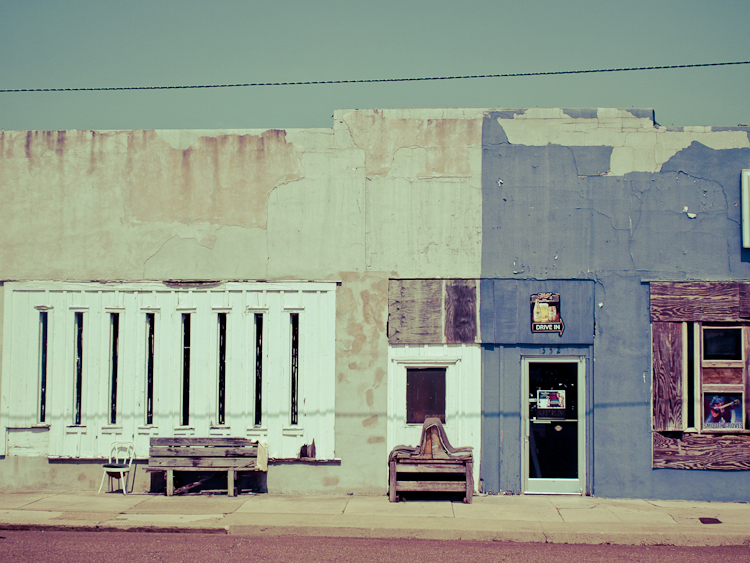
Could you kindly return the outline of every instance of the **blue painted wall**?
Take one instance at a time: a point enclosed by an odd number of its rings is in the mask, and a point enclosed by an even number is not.
[[[509,280],[591,280],[594,287],[592,313],[596,333],[591,347],[582,342],[529,348],[529,342],[501,344],[497,319],[483,308],[481,318],[483,341],[483,417],[482,474],[486,491],[520,491],[520,461],[521,355],[531,350],[548,354],[581,354],[589,356],[587,379],[588,395],[589,491],[597,496],[728,501],[750,501],[750,472],[717,471],[655,470],[651,467],[651,394],[648,280],[750,280],[750,255],[741,248],[740,170],[750,167],[750,149],[715,150],[696,142],[676,154],[656,173],[635,172],[619,176],[602,176],[608,169],[612,147],[523,146],[510,144],[497,117],[510,118],[524,110],[486,114],[483,131],[483,240],[481,301],[496,299],[494,277]],[[691,220],[683,210],[686,205],[697,217]],[[583,109],[573,117],[591,117]],[[563,310],[566,327],[571,319]]]

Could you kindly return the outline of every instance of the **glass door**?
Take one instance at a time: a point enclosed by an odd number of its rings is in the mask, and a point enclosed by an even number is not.
[[[523,410],[525,434],[523,460],[524,492],[543,494],[582,494],[585,490],[585,439],[584,430],[585,396],[584,392],[585,358],[541,358],[525,357],[523,361],[524,395]]]

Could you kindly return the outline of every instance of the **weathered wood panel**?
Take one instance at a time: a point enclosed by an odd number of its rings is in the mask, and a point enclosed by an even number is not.
[[[739,282],[739,313],[740,317],[745,318],[750,318],[750,283],[745,283]]]
[[[445,280],[445,315],[444,332],[447,343],[475,343],[477,335],[477,285],[475,280]]]
[[[703,384],[732,384],[743,385],[743,368],[730,368],[704,367],[702,371],[703,379]]]
[[[653,339],[653,430],[683,430],[682,411],[682,323],[670,323],[656,322],[652,324]]]
[[[465,492],[467,489],[467,483],[464,481],[397,481],[397,490],[400,492],[413,492],[417,491],[424,492]]]
[[[652,322],[656,321],[675,322],[692,321],[715,322],[740,321],[740,284],[736,282],[651,282],[650,287],[650,306]]]
[[[235,437],[150,437],[150,446],[173,447],[187,446],[190,447],[201,446],[224,447],[242,447],[257,446],[257,442],[247,438]]]
[[[390,344],[420,344],[443,343],[443,280],[391,280],[389,282],[389,302],[388,335]]]
[[[249,447],[241,448],[211,447],[197,446],[199,447],[178,447],[156,446],[151,447],[149,453],[150,457],[257,457],[258,451],[257,444]]]
[[[690,469],[723,470],[750,470],[750,435],[719,435],[679,434],[672,436],[653,431],[653,468]]]
[[[153,468],[187,468],[204,468],[208,469],[215,468],[245,468],[250,469],[256,466],[256,458],[197,458],[193,457],[187,458],[177,458],[167,457],[165,458],[149,458],[149,466]]]
[[[745,380],[745,392],[744,396],[745,410],[744,417],[746,429],[750,429],[750,353],[750,329],[746,328],[743,331],[743,341],[745,353],[745,371],[746,375]]]
[[[441,464],[423,464],[425,463],[416,464],[400,463],[398,465],[398,473],[452,473],[463,474],[467,471],[464,466],[453,464],[455,463],[439,465]]]

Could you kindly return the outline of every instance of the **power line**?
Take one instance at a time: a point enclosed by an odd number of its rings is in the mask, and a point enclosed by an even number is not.
[[[248,83],[200,85],[154,86],[108,87],[58,88],[40,88],[0,89],[0,93],[45,92],[115,91],[202,89],[248,87],[283,86],[386,83],[470,79],[545,76],[604,73],[692,68],[750,64],[750,60],[729,62],[641,67],[558,71],[496,74],[429,77],[367,79],[316,81]]]

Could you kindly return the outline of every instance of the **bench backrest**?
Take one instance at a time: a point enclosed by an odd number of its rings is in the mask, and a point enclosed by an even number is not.
[[[149,457],[258,457],[258,442],[245,438],[219,437],[151,437],[150,442],[150,448]]]
[[[149,460],[149,466],[153,468],[177,468],[182,467],[203,468],[230,468],[243,469],[251,468],[263,471],[267,471],[268,455],[268,447],[266,443],[245,438],[223,437],[152,437],[150,441]]]

